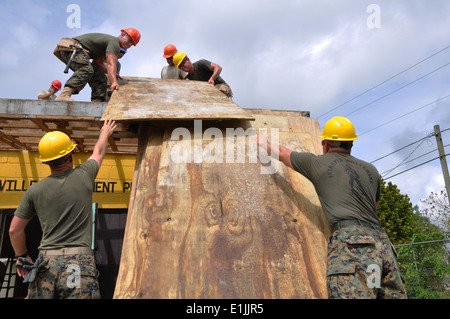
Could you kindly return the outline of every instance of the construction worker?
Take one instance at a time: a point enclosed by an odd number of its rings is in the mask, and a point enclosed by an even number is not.
[[[91,101],[100,102],[105,100],[108,79],[110,82],[112,91],[120,89],[116,77],[118,56],[121,48],[126,50],[133,46],[137,45],[141,36],[139,31],[133,28],[121,29],[121,34],[117,37],[101,33],[90,33],[71,38],[65,38],[61,39],[54,51],[55,55],[66,64],[70,64],[70,69],[74,71],[73,75],[69,79],[66,83],[63,90],[56,100],[73,101],[71,95],[79,93],[88,82],[92,90],[91,97]],[[74,46],[78,48],[73,56]],[[106,60],[107,68],[103,65]]]
[[[181,52],[177,52],[173,57],[173,61],[176,66],[187,73],[186,80],[190,80],[205,81],[216,86],[219,90],[227,96],[227,97],[232,98],[233,94],[231,89],[227,83],[219,76],[222,70],[221,66],[217,64],[204,59],[200,60],[196,62],[192,63],[186,53]]]
[[[175,66],[173,59],[174,54],[178,52],[177,48],[173,45],[169,43],[164,49],[163,57],[165,58],[168,64],[167,66],[164,66],[161,72],[161,79],[184,79],[186,76],[188,74]]]
[[[41,100],[52,100],[52,101],[56,99],[56,97],[55,93],[59,91],[60,90],[62,85],[60,81],[59,80],[55,80],[51,82],[51,85],[49,89],[47,90],[40,90],[38,94],[38,99]]]
[[[41,139],[38,146],[41,161],[50,167],[51,175],[28,188],[14,214],[9,231],[11,243],[18,259],[17,263],[18,275],[24,278],[24,282],[29,282],[28,299],[100,298],[98,275],[91,246],[92,236],[92,195],[94,187],[94,181],[101,165],[106,152],[108,139],[112,134],[116,126],[114,121],[107,120],[101,129],[99,137],[94,147],[93,153],[87,161],[73,169],[73,153],[76,146],[65,133],[57,131],[46,133]],[[25,227],[35,214],[39,217],[43,235],[39,247],[39,256],[33,264],[27,253]]]
[[[381,226],[376,211],[381,194],[380,181],[380,175],[374,166],[350,155],[353,142],[357,137],[352,123],[346,117],[334,117],[325,124],[322,134],[323,155],[318,156],[313,153],[292,151],[285,147],[269,143],[264,136],[257,135],[258,145],[271,150],[271,156],[277,158],[287,166],[295,170],[307,178],[314,186],[326,218],[332,231],[328,244],[327,277],[327,286],[329,298],[333,299],[344,298],[407,298],[405,292],[393,247],[387,235]]]

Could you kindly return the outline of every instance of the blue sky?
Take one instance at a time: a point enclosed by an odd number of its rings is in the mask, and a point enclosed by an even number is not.
[[[59,39],[90,32],[101,32],[119,36],[121,28],[134,27],[142,32],[141,42],[122,59],[122,76],[159,77],[161,69],[165,64],[162,54],[164,46],[171,43],[189,55],[193,61],[204,58],[223,66],[222,76],[234,90],[234,101],[243,108],[264,108],[278,110],[311,111],[311,117],[318,118],[321,128],[333,115],[347,116],[354,124],[358,133],[363,133],[355,144],[353,155],[370,162],[431,134],[436,123],[444,130],[450,127],[450,98],[449,73],[450,49],[445,50],[408,70],[412,66],[450,45],[450,0],[285,0],[281,1],[246,0],[82,1],[43,1],[1,0],[0,5],[0,23],[3,31],[0,52],[0,98],[36,99],[39,90],[48,88],[51,81],[57,78],[64,83],[70,75],[63,74],[64,65],[51,54]],[[398,186],[403,194],[408,194],[415,205],[431,192],[445,189],[439,160],[435,160],[389,180]],[[431,137],[414,150],[417,144],[374,163],[381,172],[394,168],[408,157],[412,159],[436,149],[435,137]],[[80,28],[70,28],[66,21],[73,12],[66,12],[71,3],[80,7]],[[438,156],[437,151],[397,168],[392,174],[398,173]],[[74,99],[89,101],[90,90],[88,86]],[[450,130],[443,133],[444,144],[450,144]],[[371,28],[367,20],[379,22],[379,27]],[[368,10],[370,4],[376,4],[377,11]],[[398,73],[402,74],[378,86]]]

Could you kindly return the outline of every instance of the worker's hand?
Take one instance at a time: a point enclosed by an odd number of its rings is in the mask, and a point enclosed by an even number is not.
[[[106,134],[108,137],[112,135],[113,132],[117,125],[114,120],[107,119],[104,123],[103,127],[101,129],[101,134]]]
[[[208,81],[209,84],[214,84],[214,81],[211,77]]]
[[[28,271],[29,270],[24,269],[23,265],[22,264],[19,259],[17,259],[16,264],[17,274],[22,278],[24,278]],[[32,261],[30,257],[28,256],[25,258],[28,259],[32,264]]]
[[[263,135],[258,135],[260,134],[256,135],[256,139],[258,144],[260,145],[267,146],[267,138]]]
[[[112,86],[110,87],[111,91],[118,90],[119,90],[119,85],[117,81],[116,81],[110,85]]]

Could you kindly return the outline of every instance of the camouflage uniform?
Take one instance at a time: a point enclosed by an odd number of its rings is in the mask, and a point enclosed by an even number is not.
[[[99,98],[104,101],[106,97],[107,85],[107,78],[104,72],[94,64],[91,63],[89,55],[83,50],[79,50],[74,56],[71,63],[70,68],[74,73],[64,85],[70,87],[76,90],[74,94],[78,94],[85,86],[88,82],[92,90],[91,99],[92,100]],[[68,62],[72,54],[72,51],[61,51],[61,60],[66,63]]]
[[[100,294],[98,280],[98,272],[95,265],[93,254],[76,254],[72,255],[43,256],[50,259],[47,266],[36,275],[36,278],[29,286],[27,299],[100,299]]]
[[[358,225],[353,225],[336,230],[329,239],[328,248],[327,283],[328,294],[330,299],[334,299],[343,298],[347,299],[354,298],[369,299],[380,298],[397,298],[402,299],[407,297],[403,284],[396,258],[395,251],[387,235],[381,228],[377,227],[370,228]]]

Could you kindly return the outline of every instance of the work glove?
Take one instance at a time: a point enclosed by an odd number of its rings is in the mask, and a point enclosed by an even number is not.
[[[18,257],[20,264],[18,262],[17,267],[26,271],[27,271],[23,281],[25,283],[29,283],[34,281],[38,272],[43,268],[47,266],[49,259],[44,259],[42,254],[41,253],[34,263],[25,257]]]

